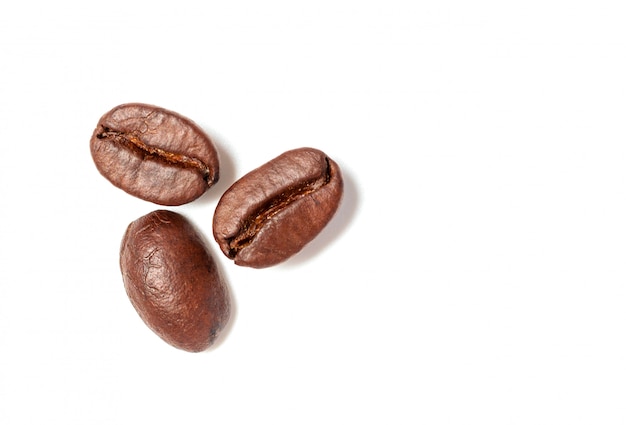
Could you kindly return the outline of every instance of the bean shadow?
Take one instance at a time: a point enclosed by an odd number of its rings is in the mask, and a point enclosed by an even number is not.
[[[337,239],[348,229],[357,213],[360,201],[357,185],[349,170],[342,168],[342,173],[344,184],[344,191],[341,203],[335,215],[323,230],[308,244],[298,253],[284,263],[276,267],[288,269],[297,267],[309,261],[321,253],[325,248],[331,244]]]

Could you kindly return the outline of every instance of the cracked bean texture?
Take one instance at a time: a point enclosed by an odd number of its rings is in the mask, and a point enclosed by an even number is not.
[[[238,265],[259,268],[269,267],[282,262],[294,255],[319,234],[337,211],[343,194],[343,179],[338,165],[323,152],[313,148],[301,148],[288,151],[247,174],[233,184],[223,195],[217,205],[213,220],[213,235],[223,253]]]
[[[166,342],[177,348],[191,352],[203,351],[212,345],[229,320],[230,312],[230,299],[227,287],[222,279],[214,261],[199,233],[185,217],[172,211],[156,210],[132,222],[128,227],[122,241],[120,253],[120,266],[127,295],[138,314],[148,327]]]
[[[177,113],[155,106],[137,103],[118,105],[101,117],[91,137],[90,145],[92,157],[99,172],[114,185],[132,195],[157,204],[173,206],[188,203],[198,198],[219,179],[219,158],[214,144],[198,125],[189,119]]]

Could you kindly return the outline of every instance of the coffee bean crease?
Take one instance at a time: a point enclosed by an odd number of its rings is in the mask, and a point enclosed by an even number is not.
[[[138,155],[143,159],[153,159],[160,162],[184,168],[189,168],[194,169],[200,173],[205,181],[209,179],[211,174],[208,166],[197,158],[190,157],[179,153],[169,152],[160,148],[149,145],[143,142],[139,136],[134,132],[128,133],[102,126],[102,131],[96,135],[97,138],[121,145]]]
[[[299,199],[312,194],[319,190],[329,182],[331,178],[331,172],[330,159],[325,156],[326,169],[322,175],[310,180],[305,181],[298,185],[288,187],[286,191],[281,193],[277,196],[268,200],[255,214],[250,216],[243,224],[239,233],[227,239],[229,246],[228,257],[232,259],[236,257],[237,253],[242,249],[251,244],[257,234],[263,227],[266,222],[289,205]]]

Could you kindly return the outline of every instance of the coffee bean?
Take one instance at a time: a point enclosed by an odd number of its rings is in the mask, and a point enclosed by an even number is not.
[[[285,260],[298,252],[318,234],[330,220],[339,206],[343,191],[343,182],[339,166],[318,149],[302,148],[286,152],[244,176],[232,185],[222,196],[215,211],[213,222],[213,234],[224,254],[238,265],[259,268],[272,266]]]
[[[218,154],[211,140],[194,122],[174,112],[154,106],[135,103],[117,106],[102,116],[92,136],[90,144],[92,157],[99,172],[113,184],[130,194],[147,201],[162,205],[182,205],[199,197],[219,179]]]
[[[122,241],[120,255],[120,265],[126,291],[132,304],[147,326],[168,343],[177,348],[192,352],[203,351],[211,345],[229,320],[230,310],[230,300],[227,287],[223,281],[213,259],[200,236],[192,225],[184,216],[170,211],[158,210],[141,217],[129,225]]]

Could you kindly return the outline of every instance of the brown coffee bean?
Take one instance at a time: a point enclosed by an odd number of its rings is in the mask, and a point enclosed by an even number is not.
[[[180,349],[192,352],[202,351],[210,346],[227,323],[230,315],[230,297],[214,261],[200,236],[190,222],[181,215],[170,211],[158,210],[141,217],[129,225],[122,241],[120,255],[120,265],[126,291],[132,304],[147,326],[168,343]]]
[[[232,185],[223,195],[218,203],[213,220],[213,234],[223,253],[238,265],[259,268],[271,266],[281,262],[298,252],[318,234],[330,220],[338,208],[343,192],[343,182],[339,166],[318,149],[302,148],[286,152],[244,176]]]
[[[100,173],[116,186],[137,197],[161,205],[182,205],[199,197],[219,179],[218,154],[211,140],[194,122],[176,113],[155,106],[134,103],[117,106],[102,116],[92,136],[90,144],[92,157]]]

